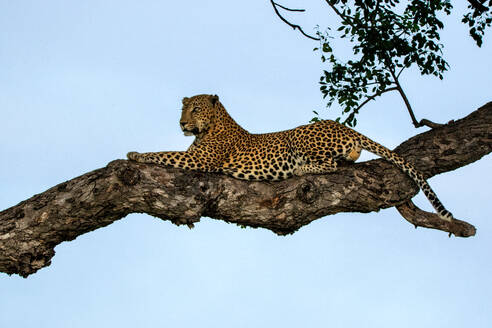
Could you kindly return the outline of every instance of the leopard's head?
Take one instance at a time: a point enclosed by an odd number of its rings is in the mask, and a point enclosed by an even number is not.
[[[182,101],[183,105],[180,123],[181,128],[186,136],[192,136],[190,135],[200,136],[204,135],[213,125],[215,116],[216,106],[219,100],[218,95],[197,95],[190,98],[185,97]]]

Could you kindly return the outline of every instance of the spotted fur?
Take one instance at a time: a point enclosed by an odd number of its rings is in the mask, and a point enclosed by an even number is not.
[[[239,179],[275,181],[311,173],[319,174],[337,171],[337,161],[341,159],[353,161],[358,159],[362,149],[372,152],[395,164],[415,181],[429,200],[441,218],[448,221],[453,219],[452,214],[445,209],[420,172],[400,156],[363,135],[345,126],[333,121],[325,120],[284,131],[264,134],[251,134],[234,121],[220,102],[218,96],[206,95],[199,95],[189,98],[184,98],[180,125],[185,135],[195,135],[195,140],[187,151],[172,151],[143,153],[131,152],[126,156],[131,160],[146,163],[156,163],[186,169],[225,173]]]

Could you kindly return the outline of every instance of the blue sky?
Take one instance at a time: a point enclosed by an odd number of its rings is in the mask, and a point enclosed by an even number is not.
[[[0,274],[0,326],[33,327],[163,327],[323,327],[491,327],[492,285],[490,202],[491,164],[489,155],[478,162],[431,179],[430,184],[454,216],[471,221],[478,229],[477,236],[469,239],[448,238],[444,232],[412,228],[393,208],[370,214],[340,214],[315,221],[291,236],[279,237],[266,230],[246,229],[204,217],[193,231],[146,215],[131,215],[111,225],[58,246],[51,266],[26,279]],[[0,1],[0,106],[2,121],[0,132],[0,209],[5,209],[54,185],[124,157],[127,151],[184,150],[193,140],[182,135],[178,125],[182,97],[202,93],[217,93],[233,117],[251,132],[270,132],[308,123],[313,111],[324,108],[318,82],[323,66],[313,49],[316,45],[281,23],[266,0],[238,4],[233,1]],[[402,82],[418,116],[441,122],[461,118],[492,99],[491,30],[480,50],[467,35],[466,27],[459,22],[463,7],[456,7],[442,34],[446,57],[451,67],[444,80],[421,78],[415,70],[404,73]],[[356,129],[391,148],[420,131],[413,128],[399,96],[388,94],[363,109]],[[289,15],[309,32],[318,24],[322,30],[335,21],[321,1],[282,1],[284,5],[307,8],[306,14]],[[423,209],[431,208],[421,193],[414,199]],[[336,118],[337,110],[321,110],[323,118]]]

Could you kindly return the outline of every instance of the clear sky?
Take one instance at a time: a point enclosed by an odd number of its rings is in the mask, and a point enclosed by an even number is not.
[[[430,184],[455,217],[470,220],[478,229],[477,236],[469,239],[448,238],[445,232],[415,228],[402,219],[394,208],[368,214],[341,214],[316,220],[293,235],[281,237],[262,229],[244,229],[205,217],[192,231],[145,215],[131,215],[111,225],[57,246],[51,266],[26,279],[0,274],[0,327],[427,327],[490,327],[492,323],[492,289],[491,156],[478,162],[431,179]],[[303,38],[276,18],[268,0],[242,1],[56,1],[0,0],[0,209],[5,209],[54,185],[100,167],[130,151],[184,150],[193,140],[182,135],[178,125],[182,97],[202,93],[216,93],[234,118],[251,132],[270,132],[308,123],[313,111],[324,108],[318,82],[322,68],[315,42]],[[414,70],[404,73],[402,82],[418,116],[441,122],[461,118],[492,99],[492,38],[489,30],[482,49],[476,47],[459,20],[464,8],[456,7],[442,34],[446,57],[452,67],[443,80],[420,77]],[[413,128],[399,96],[388,94],[363,109],[356,129],[391,148],[420,131]],[[305,14],[289,15],[310,33],[317,24],[322,29],[335,23],[323,1],[288,1],[281,4],[308,9]],[[414,199],[423,209],[431,208],[421,193]],[[336,118],[337,110],[321,110],[323,118]]]

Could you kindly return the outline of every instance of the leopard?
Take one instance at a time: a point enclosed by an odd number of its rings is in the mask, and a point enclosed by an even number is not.
[[[140,153],[136,152],[129,152],[126,157],[132,161],[158,164],[188,170],[222,173],[241,180],[258,181],[277,181],[308,174],[324,174],[336,172],[339,162],[354,162],[359,158],[362,150],[368,151],[394,164],[411,178],[423,192],[442,220],[451,221],[455,218],[442,204],[427,182],[423,174],[401,156],[351,128],[332,120],[321,120],[285,131],[257,134],[250,133],[234,121],[216,95],[201,94],[182,98],[182,109],[179,124],[185,136],[195,136],[194,141],[186,151],[169,151]]]

